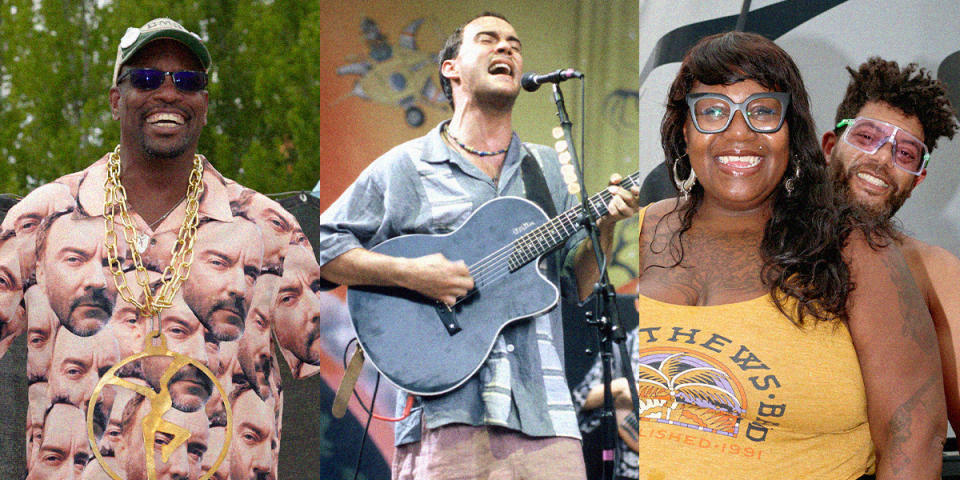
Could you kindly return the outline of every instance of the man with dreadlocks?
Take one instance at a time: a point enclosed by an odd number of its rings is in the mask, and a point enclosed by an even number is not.
[[[843,100],[837,110],[834,129],[823,134],[822,147],[828,161],[830,174],[835,189],[847,198],[865,219],[889,221],[918,185],[926,178],[930,154],[941,137],[953,138],[958,126],[943,84],[931,77],[930,73],[914,64],[901,68],[896,62],[873,57],[856,69],[847,68],[852,78]],[[957,382],[960,369],[957,349],[960,344],[960,291],[956,287],[956,279],[960,274],[960,259],[944,249],[899,232],[894,236],[904,255],[915,281],[920,288],[934,323],[939,342],[949,420],[955,429],[960,427],[960,387]]]

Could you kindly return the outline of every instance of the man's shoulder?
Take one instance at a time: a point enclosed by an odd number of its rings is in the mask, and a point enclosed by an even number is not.
[[[425,135],[408,140],[391,148],[372,163],[382,166],[401,161],[405,159],[411,161],[427,160],[432,150],[430,147],[432,133],[432,131]]]
[[[38,221],[53,213],[76,208],[76,187],[82,177],[81,172],[77,172],[40,186],[31,191],[28,195],[18,201],[10,207],[2,221],[2,230],[15,230],[26,216]]]
[[[79,190],[84,181],[92,172],[105,169],[107,154],[100,158],[81,170],[65,174],[57,178],[50,182],[40,186],[31,191],[24,200],[31,197],[41,197],[46,198],[50,197],[53,192],[61,193],[66,190],[72,196],[77,196]]]
[[[900,240],[900,247],[911,268],[920,267],[928,273],[936,273],[940,272],[947,273],[960,273],[960,258],[944,248],[939,246],[930,244],[913,237],[907,236],[903,236]]]
[[[39,186],[34,189],[27,195],[10,208],[4,221],[4,228],[8,228],[7,222],[12,221],[24,214],[37,215],[41,212],[48,214],[71,208],[78,208],[78,201],[82,185],[92,176],[98,178],[102,177],[105,170],[105,165],[108,153],[82,170],[62,175],[54,180]]]
[[[426,135],[408,140],[391,148],[377,158],[366,167],[357,180],[361,182],[372,182],[377,185],[392,183],[404,178],[410,178],[410,173],[424,169],[425,164],[442,160],[437,154],[436,147],[431,141],[430,137],[432,132]]]

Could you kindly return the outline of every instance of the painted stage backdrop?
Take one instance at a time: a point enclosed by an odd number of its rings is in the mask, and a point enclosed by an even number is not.
[[[265,194],[317,189],[318,209],[327,207],[369,163],[395,145],[422,135],[451,114],[437,83],[435,55],[453,28],[486,9],[503,14],[512,22],[523,42],[526,71],[546,72],[571,66],[585,73],[586,98],[581,98],[579,82],[562,84],[576,137],[585,132],[585,145],[577,150],[585,158],[588,194],[603,189],[611,173],[631,174],[638,169],[638,11],[636,1],[562,0],[548,4],[532,0],[461,1],[427,0],[417,2],[304,0],[86,0],[71,2],[48,0],[5,0],[0,11],[0,192],[21,195],[64,174],[83,169],[115,146],[120,130],[109,114],[107,95],[117,44],[127,27],[141,25],[153,17],[168,16],[204,37],[213,58],[208,121],[198,149],[226,176]],[[325,308],[325,358],[314,377],[296,380],[282,367],[285,406],[278,472],[284,478],[351,478],[366,415],[354,400],[346,420],[333,420],[328,410],[342,375],[341,354],[352,333],[341,289],[318,294]],[[14,344],[0,362],[0,411],[7,412],[0,429],[0,478],[18,478],[24,470],[23,446],[26,403],[25,335],[0,339]],[[565,148],[554,134],[558,122],[549,86],[534,93],[521,93],[515,108],[515,127],[522,140]],[[393,452],[391,424],[373,421],[359,478],[385,478]],[[621,222],[610,273],[615,284],[621,288],[637,275],[637,222]],[[393,391],[381,381],[376,410],[392,415]],[[361,397],[368,403],[375,385],[370,371],[360,380]]]
[[[744,30],[762,34],[774,40],[791,55],[799,67],[811,98],[812,112],[820,134],[831,128],[836,109],[844,94],[850,78],[845,66],[855,68],[872,56],[895,60],[902,66],[914,62],[930,71],[947,85],[954,109],[960,107],[960,16],[953,14],[960,6],[958,0],[942,1],[800,0],[772,1],[719,0],[708,2],[695,1],[641,0],[639,21],[640,87],[640,168],[646,174],[664,160],[658,134],[667,90],[678,69],[684,52],[703,36],[734,29],[745,2],[749,7]],[[959,135],[952,140],[941,139],[932,155],[926,180],[916,188],[897,216],[906,231],[926,242],[943,247],[960,256],[960,170],[955,163],[960,156],[960,139]]]

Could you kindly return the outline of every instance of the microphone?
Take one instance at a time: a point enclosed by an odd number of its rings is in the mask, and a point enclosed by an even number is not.
[[[558,83],[573,78],[583,78],[583,74],[573,68],[569,68],[555,71],[547,74],[539,75],[535,72],[530,72],[523,75],[521,79],[521,85],[523,89],[532,92],[537,90],[542,84],[549,83]]]

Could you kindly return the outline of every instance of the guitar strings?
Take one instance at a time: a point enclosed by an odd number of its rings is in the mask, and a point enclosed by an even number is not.
[[[528,255],[532,246],[539,246],[534,244],[536,239],[541,238],[544,233],[549,233],[552,239],[553,233],[557,231],[555,224],[563,224],[565,220],[571,227],[575,225],[573,221],[582,211],[582,206],[577,206],[549,221],[539,226],[532,231],[508,244],[468,267],[474,279],[475,285],[474,289],[466,295],[457,300],[454,306],[468,299],[479,292],[480,287],[492,284],[507,276],[510,272],[509,261],[504,265],[503,260],[507,254],[509,260],[520,249]],[[588,198],[588,205],[593,208],[596,217],[600,217],[609,213],[606,207],[613,194],[607,190],[603,190],[592,197]],[[633,175],[624,178],[619,184],[625,188],[629,188],[635,184],[634,176],[639,177],[639,171]],[[533,258],[521,260],[520,265],[525,264]],[[597,200],[604,209],[603,213],[596,204]],[[565,233],[568,226],[564,226]]]
[[[552,221],[544,224],[495,252],[469,268],[474,278],[475,288],[466,295],[458,300],[455,305],[468,299],[478,292],[480,288],[491,284],[507,276],[510,271],[509,259],[519,250],[526,252],[535,244],[531,239],[541,234],[543,230],[549,230],[552,224],[561,222]],[[571,212],[568,212],[554,220],[561,220],[568,217]],[[526,262],[522,260],[521,265]],[[504,263],[504,259],[509,260]]]
[[[471,272],[474,272],[475,281],[483,282],[485,274],[489,273],[489,270],[483,270],[488,264],[501,261],[506,253],[512,255],[518,251],[522,252],[520,256],[529,255],[530,248],[540,246],[537,239],[548,233],[553,237],[552,232],[557,231],[558,227],[555,225],[567,223],[570,227],[574,225],[570,217],[578,216],[581,208],[577,207],[561,215],[554,219],[539,226],[532,231],[502,248],[496,252],[470,267]],[[497,263],[493,265],[494,273],[498,272],[503,263]],[[527,262],[521,259],[521,264]],[[595,210],[597,205],[592,205]],[[564,231],[568,227],[564,225]]]
[[[503,270],[502,258],[505,253],[512,255],[518,250],[529,252],[529,247],[534,245],[534,240],[542,237],[544,232],[549,233],[552,239],[553,233],[557,231],[556,224],[562,224],[565,220],[570,227],[574,225],[572,218],[579,216],[583,206],[578,206],[543,224],[527,234],[496,251],[468,268],[474,273],[475,285],[475,294],[477,288],[494,282],[505,276],[509,269],[509,262],[507,272]],[[588,203],[594,210],[596,216],[602,216],[607,213],[606,206],[612,195],[609,191],[605,190],[588,199]],[[630,188],[634,184],[633,176],[638,176],[638,173],[625,178],[620,184],[626,188]],[[597,205],[598,201],[605,211],[601,212]],[[457,303],[470,297],[472,293],[460,299]],[[521,265],[532,259],[521,260]],[[489,264],[493,264],[491,270]]]
[[[518,261],[521,266],[537,256],[530,253],[530,247],[534,246],[533,238],[543,230],[547,230],[554,223],[562,223],[564,219],[569,226],[575,225],[571,218],[573,213],[578,213],[583,209],[579,207],[557,218],[558,222],[552,221],[542,225],[524,236],[501,249],[494,255],[489,256],[479,263],[493,264],[482,270],[478,269],[475,277],[475,288],[463,297],[457,300],[454,306],[469,299],[478,292],[480,288],[494,283],[507,277],[511,271],[509,261],[502,262],[506,255],[509,260],[518,250],[523,251],[522,257],[530,256],[529,260],[525,258]]]
[[[514,241],[477,263],[469,267],[475,278],[482,277],[485,272],[480,269],[486,263],[502,259],[502,254],[509,250],[511,255],[518,250],[529,251],[529,247],[537,243],[533,240],[542,237],[545,233],[549,234],[552,240],[554,234],[558,229],[558,224],[564,228],[564,234],[558,235],[562,238],[569,227],[576,229],[573,219],[579,217],[582,207],[578,206],[539,226],[529,233]],[[601,216],[606,213],[600,211],[600,207],[606,207],[606,203],[611,195],[608,191],[604,191],[588,200],[596,215]],[[522,260],[522,264],[530,260]],[[599,200],[600,206],[596,205]]]

